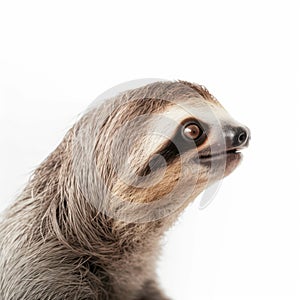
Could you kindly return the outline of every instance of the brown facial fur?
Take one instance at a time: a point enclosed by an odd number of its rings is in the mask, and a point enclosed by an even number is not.
[[[12,206],[6,211],[0,224],[0,299],[10,300],[21,299],[118,299],[126,300],[167,299],[157,286],[155,276],[155,261],[159,252],[159,240],[163,233],[174,221],[182,210],[201,192],[205,189],[208,182],[209,168],[194,164],[190,169],[192,159],[200,153],[212,153],[210,145],[218,142],[212,131],[210,135],[211,141],[207,140],[202,144],[171,159],[165,168],[158,167],[152,172],[148,167],[155,154],[161,153],[169,141],[166,137],[153,135],[150,139],[149,134],[165,116],[177,115],[177,105],[200,105],[200,109],[204,104],[222,115],[222,121],[231,120],[217,100],[203,87],[186,82],[158,82],[138,89],[125,92],[99,106],[92,107],[71,129],[57,148],[35,171],[27,186]],[[214,182],[233,171],[237,164],[235,161],[226,167],[224,172],[215,172],[209,175],[214,178],[210,183]],[[131,222],[122,219],[132,209],[144,221]],[[176,127],[165,126],[173,130],[170,135],[176,132]],[[164,202],[157,210],[156,203]],[[182,172],[187,164],[187,173]],[[140,209],[138,204],[147,205]],[[160,180],[156,181],[158,175]]]

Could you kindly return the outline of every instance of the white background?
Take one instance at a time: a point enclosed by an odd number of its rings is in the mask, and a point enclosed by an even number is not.
[[[197,200],[184,214],[164,240],[165,247],[159,265],[159,273],[161,284],[172,299],[230,299],[245,300],[252,299],[293,300],[300,299],[300,234],[299,175],[300,163],[299,120],[300,116],[299,93],[299,12],[296,1],[108,1],[12,1],[0,1],[0,200],[0,210],[15,197],[24,185],[31,171],[54,149],[76,118],[99,94],[115,85],[132,79],[152,77],[170,79],[182,79],[206,85],[236,119],[250,127],[252,134],[251,144],[240,167],[229,177],[225,179],[213,203],[204,210],[199,210]]]

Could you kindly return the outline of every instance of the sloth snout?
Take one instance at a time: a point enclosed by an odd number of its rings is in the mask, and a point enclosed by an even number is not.
[[[224,133],[226,142],[226,146],[228,150],[235,149],[239,149],[247,147],[249,143],[250,137],[251,136],[249,128],[245,126],[226,126],[224,129]]]

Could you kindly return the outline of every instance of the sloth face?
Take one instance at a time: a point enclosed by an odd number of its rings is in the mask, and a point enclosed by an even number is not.
[[[135,90],[128,91],[107,102],[91,112],[85,123],[90,124],[87,141],[94,140],[93,149],[93,156],[96,161],[96,171],[99,181],[103,183],[111,199],[121,199],[113,202],[142,203],[161,203],[164,208],[171,204],[186,205],[207,187],[231,173],[237,166],[241,160],[241,150],[248,145],[250,134],[248,128],[234,121],[221,105],[204,87],[184,82],[158,82]],[[118,204],[118,209],[123,206]]]

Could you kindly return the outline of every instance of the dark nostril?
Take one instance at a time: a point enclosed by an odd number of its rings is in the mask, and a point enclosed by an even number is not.
[[[245,127],[239,127],[236,129],[236,133],[235,142],[236,146],[242,146],[246,145],[246,144],[249,139],[250,131]]]
[[[239,144],[243,144],[247,139],[247,133],[245,132],[241,132],[238,136],[238,140]]]

